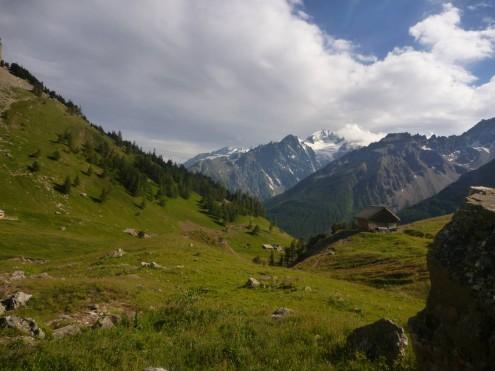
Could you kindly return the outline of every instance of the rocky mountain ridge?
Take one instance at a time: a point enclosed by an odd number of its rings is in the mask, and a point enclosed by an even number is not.
[[[183,164],[190,170],[204,174],[225,185],[231,190],[242,190],[256,196],[261,199],[267,199],[281,193],[330,162],[359,147],[357,144],[349,142],[328,130],[321,130],[310,135],[307,139],[303,140],[293,135],[288,135],[279,142],[272,142],[249,149],[225,147],[219,150],[208,153],[197,155]]]
[[[314,173],[286,192],[266,202],[269,214],[282,227],[293,234],[304,237],[327,231],[332,224],[350,220],[360,209],[373,204],[386,205],[396,211],[418,203],[436,194],[455,181],[462,175],[477,168],[495,158],[495,119],[482,121],[473,128],[460,136],[440,137],[429,137],[404,133],[389,134],[381,140],[368,146],[348,153]]]

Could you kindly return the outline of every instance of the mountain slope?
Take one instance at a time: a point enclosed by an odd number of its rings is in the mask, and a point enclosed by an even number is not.
[[[495,120],[488,120],[480,123],[473,129],[460,136],[426,138],[425,136],[406,134],[390,134],[382,140],[367,147],[348,153],[307,178],[291,189],[267,202],[268,213],[280,226],[294,235],[306,237],[310,235],[327,231],[333,223],[351,220],[354,214],[364,207],[374,204],[383,204],[397,210],[413,205],[439,192],[444,188],[458,179],[462,174],[495,157],[495,142],[490,142],[495,132]]]
[[[403,221],[408,222],[451,213],[455,212],[462,204],[469,191],[471,186],[480,186],[495,187],[495,159],[477,169],[463,175],[455,182],[437,194],[411,207],[405,209],[400,212],[400,216]]]
[[[382,363],[353,357],[344,337],[353,329],[386,316],[401,325],[425,304],[422,298],[350,283],[308,272],[252,263],[253,254],[266,261],[271,254],[260,247],[262,243],[289,245],[292,238],[276,228],[270,228],[268,220],[254,215],[238,215],[233,222],[225,223],[205,211],[193,183],[190,195],[166,197],[164,206],[155,198],[160,185],[145,174],[140,195],[132,195],[115,171],[121,157],[130,162],[139,160],[144,155],[121,140],[118,135],[106,135],[55,99],[3,85],[0,80],[0,206],[8,216],[0,222],[0,299],[20,291],[34,295],[26,306],[7,313],[15,316],[32,318],[47,335],[43,340],[12,329],[0,328],[0,368],[8,370],[142,370],[148,367],[161,367],[172,370],[225,369],[276,370],[282,369],[341,370],[361,369],[382,370]],[[292,309],[288,318],[273,320],[272,313],[281,306]],[[248,277],[255,277],[264,285],[255,290],[243,287]],[[127,227],[146,232],[149,238],[138,238],[123,232]],[[68,175],[74,182],[69,192],[63,194],[59,187]],[[195,182],[174,165],[161,164],[176,175]],[[101,200],[101,190],[110,188],[106,200]],[[214,190],[224,196],[225,192],[203,179]],[[104,161],[106,150],[116,164]],[[412,357],[407,357],[404,367],[412,368]],[[259,225],[259,234],[252,233],[252,225]],[[77,330],[58,337],[68,328]],[[40,164],[36,171],[32,166],[36,160]]]
[[[262,199],[267,199],[283,192],[331,161],[358,147],[348,142],[327,130],[322,130],[313,134],[304,141],[292,135],[287,136],[279,142],[272,142],[250,150],[238,149],[226,147],[217,151],[196,156],[183,164],[189,169],[208,176],[224,185],[232,191],[241,190]]]

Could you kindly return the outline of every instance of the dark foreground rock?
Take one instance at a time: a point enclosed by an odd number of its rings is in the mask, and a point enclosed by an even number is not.
[[[397,325],[393,321],[386,319],[381,319],[373,323],[356,329],[347,337],[347,347],[353,352],[362,352],[368,359],[373,360],[383,358],[392,363],[399,360],[405,356],[408,343],[408,339],[403,328]]]
[[[473,187],[463,206],[454,216],[452,221],[438,234],[428,255],[428,267],[431,279],[431,288],[425,309],[409,320],[409,324],[413,337],[413,343],[420,370],[495,370],[495,189],[480,187]]]

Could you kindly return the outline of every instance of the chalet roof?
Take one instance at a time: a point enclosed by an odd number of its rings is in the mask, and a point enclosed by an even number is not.
[[[359,219],[364,219],[376,221],[387,222],[399,222],[400,218],[392,211],[388,208],[384,206],[368,206],[355,216]]]

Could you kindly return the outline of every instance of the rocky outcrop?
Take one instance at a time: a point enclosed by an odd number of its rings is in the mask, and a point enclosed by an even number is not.
[[[408,321],[413,335],[413,342],[420,370],[492,370],[495,364],[495,189],[473,186],[463,206],[454,216],[452,221],[438,234],[428,255],[428,267],[431,279],[431,288],[426,308]]]
[[[405,356],[408,344],[408,339],[403,328],[399,326],[392,321],[387,319],[381,319],[373,323],[359,328],[351,332],[347,339],[347,346],[351,351],[363,353],[368,359],[375,360],[380,358],[384,358],[391,363],[398,361]]]
[[[37,325],[36,321],[30,318],[25,318],[14,316],[8,316],[0,318],[0,328],[7,328],[14,329],[22,333],[26,334],[30,336],[36,337],[41,339],[45,337],[45,335],[41,328]]]
[[[32,298],[32,295],[24,293],[25,292],[18,292],[2,300],[0,303],[5,309],[7,311],[9,311],[14,310],[26,305],[28,301]]]

